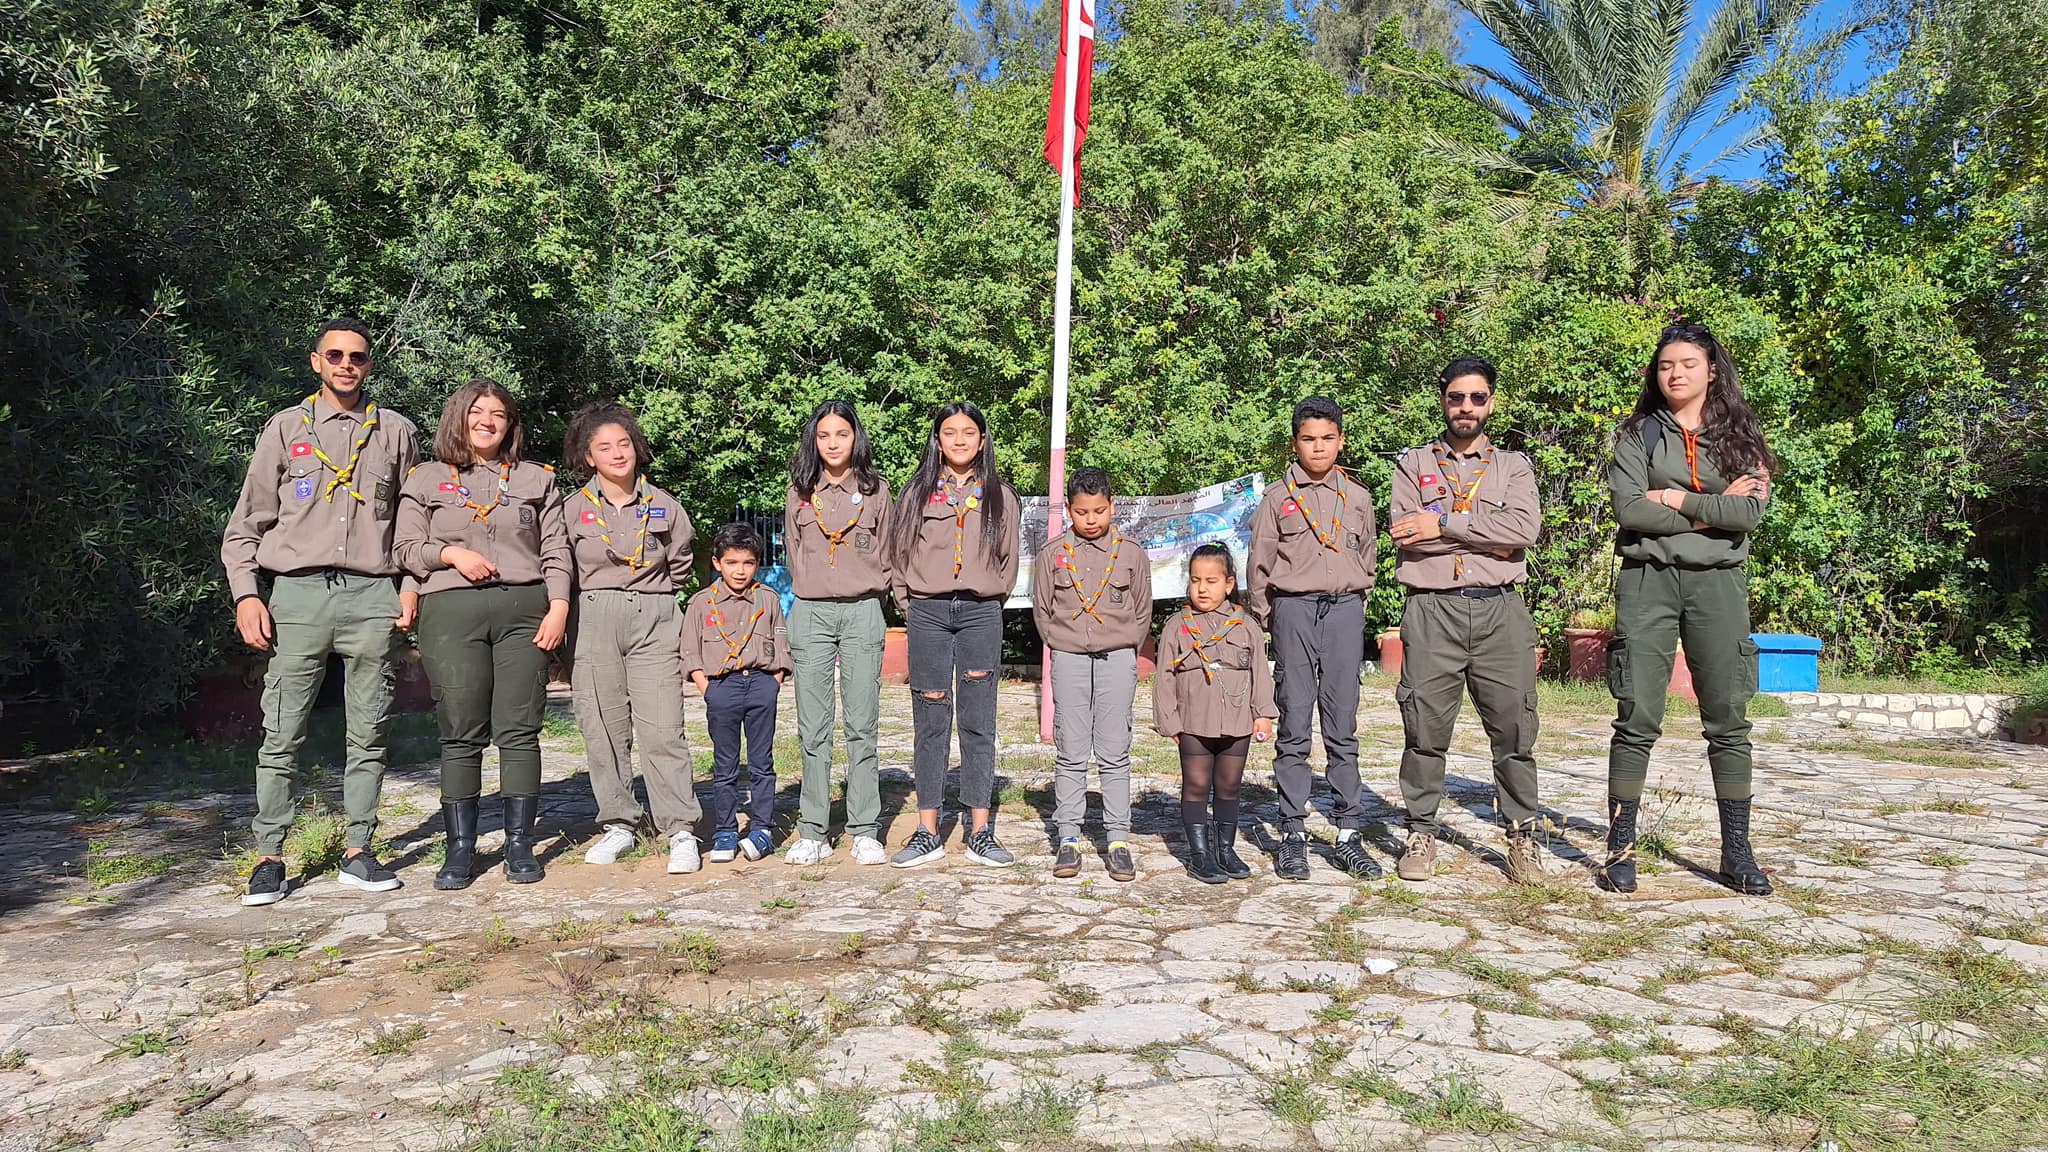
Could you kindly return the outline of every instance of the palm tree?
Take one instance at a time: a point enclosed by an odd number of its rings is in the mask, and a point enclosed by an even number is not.
[[[1689,150],[1730,120],[1729,92],[1807,14],[1815,0],[1719,0],[1688,54],[1685,49],[1695,7],[1691,0],[1459,0],[1508,54],[1511,68],[1468,66],[1467,76],[1449,87],[1484,108],[1522,139],[1505,155],[1445,141],[1446,150],[1493,170],[1562,174],[1573,180],[1591,205],[1639,203],[1661,196],[1687,200],[1703,171],[1762,142],[1767,129],[1758,125],[1705,165],[1693,166]]]

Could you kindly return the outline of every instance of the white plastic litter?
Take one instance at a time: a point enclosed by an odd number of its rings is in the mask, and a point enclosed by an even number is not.
[[[1398,962],[1390,958],[1382,957],[1370,957],[1363,962],[1363,966],[1368,973],[1374,976],[1383,976],[1391,973],[1399,967]]]

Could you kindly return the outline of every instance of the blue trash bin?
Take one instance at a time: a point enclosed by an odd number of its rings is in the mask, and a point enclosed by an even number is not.
[[[1819,691],[1818,658],[1823,646],[1819,639],[1797,634],[1770,634],[1752,633],[1752,639],[1759,648],[1759,690],[1765,692],[1815,692]]]

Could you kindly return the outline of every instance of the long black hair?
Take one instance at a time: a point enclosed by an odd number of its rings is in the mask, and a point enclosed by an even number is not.
[[[826,416],[838,416],[850,424],[853,434],[853,443],[848,462],[859,492],[864,495],[874,495],[881,487],[881,478],[874,465],[869,437],[853,406],[844,400],[828,399],[818,404],[805,424],[795,451],[788,463],[792,487],[805,499],[812,497],[823,478],[824,464],[817,450],[815,437],[819,423]]]
[[[1710,375],[1701,421],[1709,457],[1723,475],[1731,478],[1752,470],[1775,471],[1778,462],[1768,447],[1756,417],[1743,396],[1738,371],[1724,346],[1705,325],[1681,322],[1665,328],[1644,369],[1640,394],[1632,414],[1622,423],[1623,434],[1643,438],[1642,425],[1669,406],[1658,383],[1657,362],[1664,349],[1672,344],[1687,343],[1703,349],[1709,359]]]
[[[1229,588],[1226,594],[1226,603],[1242,607],[1237,569],[1234,555],[1226,545],[1219,542],[1209,542],[1198,546],[1190,555],[1187,562],[1187,581],[1192,582],[1192,566],[1197,559],[1217,559],[1222,563],[1229,581]]]
[[[923,519],[923,507],[937,489],[944,463],[939,430],[948,419],[959,414],[969,417],[981,433],[981,446],[974,463],[974,476],[983,493],[980,505],[983,554],[993,559],[999,544],[1013,528],[1006,523],[1009,486],[997,470],[994,448],[984,413],[971,402],[961,401],[943,405],[935,413],[920,464],[898,498],[898,505],[906,514],[896,516],[892,531],[895,556],[905,556],[914,544]]]

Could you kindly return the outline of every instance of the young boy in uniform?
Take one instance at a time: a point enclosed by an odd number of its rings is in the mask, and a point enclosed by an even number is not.
[[[1056,759],[1055,816],[1059,837],[1054,876],[1069,879],[1081,870],[1079,836],[1086,805],[1088,765],[1092,755],[1099,766],[1108,874],[1117,881],[1132,881],[1137,874],[1129,846],[1132,709],[1137,682],[1137,649],[1149,630],[1152,605],[1149,562],[1141,542],[1125,538],[1113,526],[1113,500],[1108,474],[1100,468],[1084,467],[1073,472],[1066,489],[1067,533],[1039,553],[1033,569],[1033,615],[1041,637],[1051,651]]]
[[[710,861],[729,863],[737,852],[754,861],[773,850],[773,812],[776,784],[773,755],[777,705],[782,682],[791,666],[786,627],[777,593],[754,580],[765,544],[748,524],[726,524],[714,536],[710,553],[718,579],[690,599],[682,628],[681,642],[683,670],[704,698],[713,749],[712,801],[714,824]],[[736,822],[743,737],[749,774],[748,831],[742,838]]]
[[[1319,713],[1327,761],[1326,778],[1335,795],[1332,817],[1339,830],[1332,861],[1355,877],[1376,878],[1383,872],[1362,844],[1363,815],[1356,724],[1364,640],[1363,603],[1375,580],[1376,533],[1372,493],[1336,464],[1344,444],[1341,408],[1329,397],[1310,396],[1294,407],[1291,444],[1296,457],[1279,486],[1269,487],[1254,518],[1248,568],[1248,607],[1273,639],[1280,725],[1273,765],[1283,826],[1274,872],[1284,880],[1308,878],[1305,824],[1313,778],[1308,764],[1312,712]]]

